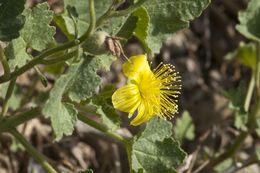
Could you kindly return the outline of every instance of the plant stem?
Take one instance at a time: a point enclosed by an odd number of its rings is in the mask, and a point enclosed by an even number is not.
[[[1,46],[0,47],[0,60],[2,63],[4,69],[4,73],[3,78],[9,78],[10,74],[10,68],[5,56]]]
[[[5,96],[5,97],[2,110],[1,116],[4,117],[6,114],[8,110],[8,104],[11,97],[13,93],[14,88],[16,83],[16,78],[15,78],[11,80],[8,87],[7,92]]]
[[[134,11],[138,8],[146,1],[148,0],[139,0],[139,1],[132,5],[128,8],[124,10],[116,11],[110,9],[112,8],[109,8],[107,12],[102,15],[97,21],[96,23],[96,27],[98,27],[106,20],[113,17],[119,17],[124,16],[128,14],[129,14]]]
[[[45,59],[40,62],[42,64],[47,65],[51,65],[62,62],[63,61],[65,61],[71,58],[76,54],[78,50],[76,50],[71,52],[70,52],[66,54],[59,56],[55,58],[49,59]]]
[[[96,23],[95,8],[94,4],[94,0],[89,0],[89,4],[90,16],[90,24],[88,29],[86,33],[82,35],[79,39],[80,42],[82,42],[86,39],[95,31]]]
[[[37,56],[32,60],[25,65],[11,73],[9,78],[5,78],[4,76],[0,76],[0,83],[2,83],[12,79],[20,75],[26,71],[30,69],[34,66],[40,63],[42,59],[53,54],[67,49],[77,45],[81,43],[80,42],[79,40],[73,40],[71,41],[56,47],[48,50],[41,54],[42,55]]]
[[[73,102],[71,102],[76,108],[84,112],[88,112],[89,113],[97,116],[100,117],[100,115],[96,113],[96,111],[85,106],[79,103]]]
[[[125,144],[129,143],[128,142],[127,139],[126,139],[120,135],[116,133],[109,130],[109,129],[98,123],[93,120],[90,119],[83,115],[79,113],[78,114],[78,119],[83,122],[97,129],[102,132],[103,132],[112,137],[120,141]]]
[[[247,92],[244,104],[244,108],[246,112],[248,112],[250,104],[254,89],[255,83],[255,72],[256,71],[252,70],[252,73],[250,81]]]
[[[28,111],[17,115],[6,117],[1,117],[0,122],[0,133],[3,132],[7,131],[8,128],[13,128],[21,124],[38,116],[41,114],[41,109],[39,106]]]
[[[15,129],[11,128],[12,129],[8,129],[8,132],[12,134],[26,149],[44,168],[50,173],[57,173],[55,169],[43,158],[29,142]]]

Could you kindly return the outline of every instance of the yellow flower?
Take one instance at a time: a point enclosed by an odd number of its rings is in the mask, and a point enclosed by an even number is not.
[[[175,72],[174,66],[169,64],[165,64],[161,63],[152,71],[149,66],[146,55],[138,55],[130,58],[130,62],[126,62],[123,66],[123,71],[126,76],[129,77],[128,84],[116,90],[112,97],[112,102],[115,108],[125,112],[129,113],[130,117],[132,116],[136,109],[138,109],[137,116],[131,121],[131,125],[138,125],[149,120],[155,115],[165,119],[167,118],[172,118],[175,113],[178,112],[178,105],[176,104],[177,100],[175,100],[180,93],[181,85],[179,85],[180,81],[180,76],[178,76],[178,72]]]

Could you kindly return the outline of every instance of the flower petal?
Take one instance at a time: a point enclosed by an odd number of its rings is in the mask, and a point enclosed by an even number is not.
[[[136,117],[132,120],[130,124],[136,126],[141,124],[151,119],[154,115],[153,106],[148,103],[150,102],[142,101],[139,107],[138,108],[138,113]]]
[[[129,84],[122,87],[115,91],[115,92],[112,96],[112,101],[114,108],[125,112],[132,113],[136,110],[139,105],[140,105],[141,99],[139,91],[138,86],[133,84]]]
[[[128,77],[134,78],[142,71],[147,71],[147,72],[151,71],[150,68],[150,67],[147,60],[147,56],[145,55],[136,55],[138,56],[134,56],[130,57],[130,61],[132,62],[126,62],[123,66],[123,70],[124,74]]]

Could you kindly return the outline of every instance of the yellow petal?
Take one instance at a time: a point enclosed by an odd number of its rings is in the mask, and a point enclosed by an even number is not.
[[[148,71],[146,72],[150,71],[150,67],[147,60],[147,56],[145,55],[136,55],[138,56],[134,56],[130,57],[130,61],[132,62],[126,62],[123,66],[123,70],[124,74],[128,77],[134,78],[142,71]]]
[[[114,108],[125,112],[132,113],[136,110],[139,105],[140,105],[141,99],[139,91],[138,86],[133,84],[129,84],[122,87],[115,91],[115,92],[112,96],[112,101]]]
[[[153,108],[148,102],[142,101],[139,107],[138,108],[138,113],[136,117],[132,120],[130,124],[136,126],[141,124],[145,122],[150,120],[153,117],[154,113]]]

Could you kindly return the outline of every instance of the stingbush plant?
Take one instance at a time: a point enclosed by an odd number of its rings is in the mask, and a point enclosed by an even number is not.
[[[71,135],[74,130],[74,126],[77,121],[81,121],[122,142],[126,148],[131,172],[142,173],[155,173],[176,172],[175,168],[181,165],[186,156],[185,152],[180,148],[179,143],[172,138],[172,124],[166,120],[178,112],[177,98],[180,93],[181,83],[179,75],[171,64],[161,64],[151,71],[146,55],[137,55],[129,58],[125,56],[121,45],[131,37],[135,37],[148,55],[152,56],[161,49],[161,41],[166,39],[178,30],[188,27],[190,21],[199,16],[209,4],[210,0],[121,0],[63,0],[64,6],[62,13],[54,14],[47,3],[41,3],[30,9],[25,7],[26,0],[0,0],[0,39],[7,47],[0,47],[0,58],[4,72],[0,77],[1,91],[3,101],[0,122],[0,133],[7,132],[14,136],[24,147],[47,171],[52,173],[57,171],[34,148],[16,129],[17,126],[41,115],[50,120],[54,135],[52,140],[59,141],[65,135]],[[240,25],[236,28],[248,38],[254,40],[255,64],[249,63],[252,70],[252,78],[245,98],[238,98],[237,91],[231,91],[226,94],[237,113],[238,119],[250,115],[248,119],[241,120],[237,127],[245,126],[245,129],[231,147],[210,162],[211,168],[228,158],[233,157],[247,135],[252,132],[257,118],[259,118],[259,75],[260,71],[259,26],[259,14],[260,5],[258,0],[252,0],[247,10],[239,14]],[[12,102],[17,86],[16,78],[33,68],[45,87],[48,83],[44,73],[51,73],[56,76],[55,83],[49,91],[47,100],[37,104],[28,109],[27,104],[32,103],[31,97],[36,85],[37,81],[33,82],[31,88],[16,106]],[[127,60],[123,66],[123,73],[129,78],[127,84],[114,92],[114,87],[106,86],[95,95],[93,91],[101,84],[101,80],[96,71],[102,67],[109,71],[110,64],[121,55]],[[114,108],[127,112],[132,116],[137,109],[137,115],[130,124],[136,126],[148,121],[145,127],[135,136],[129,139],[120,135],[115,131],[120,127],[121,120]],[[60,44],[53,37],[56,31],[55,27],[50,25],[51,21],[55,23],[67,38],[67,42]],[[103,122],[98,123],[83,114],[90,113],[99,116]],[[249,113],[249,105],[255,89],[256,98],[253,110]],[[37,68],[39,64],[44,65],[43,73]],[[240,102],[232,101],[235,96],[239,99],[246,99]],[[37,52],[35,56],[29,53],[28,48]],[[242,58],[247,62],[248,57]],[[237,57],[233,53],[230,57]],[[191,120],[187,114],[186,119]],[[240,103],[245,103],[244,108]]]

